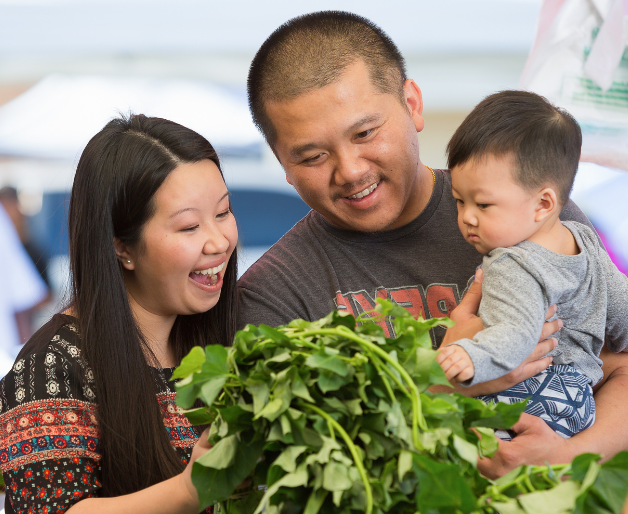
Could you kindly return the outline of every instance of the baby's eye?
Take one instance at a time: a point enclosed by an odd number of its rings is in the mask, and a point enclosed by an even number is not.
[[[458,206],[463,206],[464,204],[464,203],[461,199],[457,199],[457,198],[455,199]]]
[[[477,204],[478,206],[478,208],[482,209],[486,209],[489,205],[490,204]]]

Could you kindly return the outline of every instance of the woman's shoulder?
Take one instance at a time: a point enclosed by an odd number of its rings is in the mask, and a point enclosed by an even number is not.
[[[93,374],[81,353],[80,346],[80,334],[74,317],[62,315],[54,315],[25,345],[20,352],[12,368],[0,383],[0,415],[14,408],[30,402],[53,400],[74,400],[91,403],[95,401]]]

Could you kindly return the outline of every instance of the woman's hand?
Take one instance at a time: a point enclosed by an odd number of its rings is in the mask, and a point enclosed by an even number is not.
[[[196,507],[198,507],[199,503],[198,493],[192,481],[192,468],[195,461],[209,450],[213,446],[208,442],[209,432],[209,427],[202,432],[192,451],[191,457],[184,471],[179,475],[181,484],[189,494],[191,501],[193,501]]]

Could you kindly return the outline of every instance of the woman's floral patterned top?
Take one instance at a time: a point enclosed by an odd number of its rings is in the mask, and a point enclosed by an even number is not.
[[[77,346],[79,334],[72,317],[57,315],[50,321],[60,326],[47,345],[41,350],[17,359],[12,369],[0,382],[0,468],[6,484],[6,512],[19,514],[34,513],[63,513],[81,499],[98,496],[100,485],[99,427],[97,421],[97,400],[92,372]],[[199,431],[193,427],[175,404],[175,393],[171,381],[172,369],[153,369],[158,391],[157,399],[163,415],[163,421],[173,447],[184,463],[188,462],[193,447],[199,436]]]

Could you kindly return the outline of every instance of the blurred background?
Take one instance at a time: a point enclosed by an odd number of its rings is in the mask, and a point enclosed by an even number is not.
[[[517,88],[532,48],[541,49],[535,35],[543,4],[541,0],[337,1],[296,0],[220,2],[205,0],[38,0],[0,0],[0,189],[0,193],[31,259],[37,264],[49,293],[39,287],[20,333],[22,339],[58,308],[67,280],[67,208],[74,170],[85,143],[111,118],[128,111],[172,119],[201,133],[217,146],[240,228],[240,271],[245,269],[309,210],[284,179],[283,172],[251,122],[246,101],[246,77],[250,61],[265,38],[282,23],[299,14],[326,9],[348,10],[370,18],[390,35],[405,56],[409,74],[423,91],[426,125],[419,138],[423,163],[435,168],[445,168],[444,149],[452,133],[476,103],[495,91]],[[582,163],[573,197],[600,231],[617,265],[628,270],[628,204],[624,199],[628,190],[627,174],[615,160],[605,165]],[[619,126],[628,121],[628,81],[620,77],[613,103]],[[559,0],[546,3],[596,4],[598,29],[608,11],[621,0]],[[609,89],[592,84],[591,90],[602,99]],[[620,64],[628,71],[628,59],[621,49]]]

